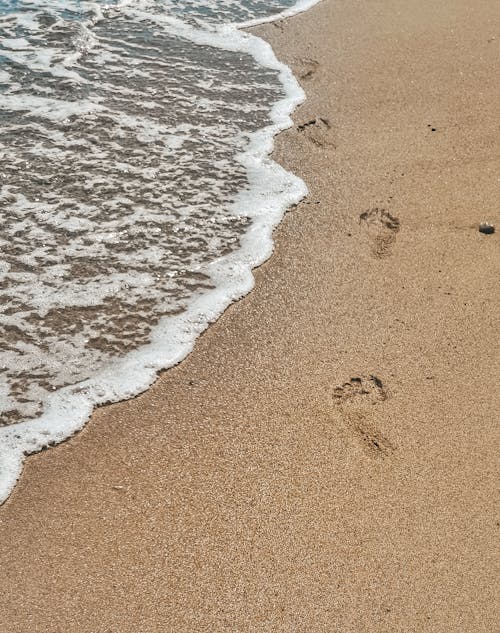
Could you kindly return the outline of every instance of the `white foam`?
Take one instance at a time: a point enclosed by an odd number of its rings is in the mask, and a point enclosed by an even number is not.
[[[46,97],[35,96],[23,93],[19,93],[14,95],[3,95],[0,104],[0,109],[22,112],[29,111],[34,115],[38,117],[53,121],[63,121],[72,116],[79,115],[90,114],[96,112],[103,111],[103,107],[96,103],[86,102],[69,102]]]
[[[261,264],[271,255],[273,248],[272,233],[287,208],[304,197],[308,191],[302,180],[286,171],[269,157],[275,135],[292,124],[290,114],[304,98],[304,94],[289,68],[277,59],[270,45],[255,36],[240,31],[232,24],[204,30],[171,17],[156,15],[155,19],[179,35],[200,44],[250,54],[261,65],[278,71],[286,96],[274,105],[271,115],[272,125],[250,135],[248,149],[237,158],[247,171],[250,187],[239,195],[231,209],[235,216],[252,218],[251,228],[244,235],[238,250],[211,263],[208,271],[215,289],[195,297],[181,314],[162,318],[151,334],[150,343],[105,367],[90,379],[62,388],[47,396],[45,410],[40,417],[0,429],[0,502],[7,498],[20,475],[25,456],[66,439],[82,428],[96,406],[129,398],[147,389],[155,380],[159,370],[170,367],[184,359],[193,348],[196,338],[233,302],[248,293],[254,285],[252,269]],[[97,104],[56,104],[48,99],[30,97],[30,108],[36,109],[40,116],[58,119],[68,117],[75,109],[98,108]],[[271,17],[248,21],[237,26],[247,26],[288,16],[308,8],[319,0],[300,0],[293,7]],[[7,103],[8,108],[21,109],[21,101],[18,94]],[[124,1],[120,6],[140,17],[140,11]],[[183,139],[173,134],[173,145]],[[133,281],[114,278],[116,284]],[[0,383],[0,395],[5,388]],[[52,297],[46,297],[49,306]]]
[[[250,28],[257,25],[276,21],[282,19],[288,18],[306,11],[322,0],[298,0],[295,5],[282,11],[275,15],[248,20],[237,24],[238,28]]]

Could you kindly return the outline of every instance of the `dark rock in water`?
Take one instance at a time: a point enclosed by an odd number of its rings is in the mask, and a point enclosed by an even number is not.
[[[495,231],[495,227],[492,225],[488,223],[482,222],[484,223],[480,223],[479,228],[479,232],[483,233],[484,234],[493,234]]]

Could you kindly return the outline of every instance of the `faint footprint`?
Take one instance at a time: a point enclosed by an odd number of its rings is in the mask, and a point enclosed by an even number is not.
[[[294,63],[297,69],[297,74],[300,80],[305,80],[310,79],[317,71],[319,67],[319,64],[316,60],[308,58],[301,58]]]
[[[387,393],[381,380],[375,375],[354,377],[342,385],[335,388],[333,396],[337,405],[341,409],[346,427],[362,446],[365,451],[373,457],[387,457],[395,450],[394,446],[386,437],[382,435],[368,419],[371,407],[387,399]]]
[[[306,136],[311,142],[320,147],[335,146],[331,138],[331,124],[328,118],[322,117],[318,117],[309,120],[297,126],[297,130],[301,133],[305,134]]]
[[[389,255],[391,248],[395,241],[396,235],[400,229],[400,221],[383,208],[374,208],[359,214],[360,222],[367,229],[372,245],[372,252],[375,257],[381,258]]]

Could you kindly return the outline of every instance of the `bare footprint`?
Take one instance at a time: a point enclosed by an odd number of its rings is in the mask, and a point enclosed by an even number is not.
[[[384,458],[390,455],[395,449],[394,445],[383,435],[382,435],[368,419],[371,407],[387,400],[387,392],[382,382],[376,375],[354,377],[342,385],[335,388],[333,395],[336,403],[342,411],[342,416],[347,428],[366,452],[372,457]]]
[[[300,80],[307,80],[313,77],[313,76],[317,71],[319,67],[319,64],[316,60],[308,58],[301,58],[294,63],[297,69],[297,74]]]
[[[400,220],[382,208],[373,208],[360,214],[360,222],[366,229],[370,238],[372,248],[372,252],[375,257],[380,258],[388,256],[395,241],[396,235],[400,229]]]
[[[297,130],[308,138],[309,141],[320,147],[335,146],[331,138],[331,124],[328,118],[324,117],[318,117],[309,120],[297,126]]]

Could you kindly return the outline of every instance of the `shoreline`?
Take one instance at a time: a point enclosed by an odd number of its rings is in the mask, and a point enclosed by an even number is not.
[[[289,211],[275,233],[275,255],[255,272],[255,290],[234,305],[198,339],[195,350],[181,364],[165,372],[150,390],[136,399],[98,409],[84,430],[68,442],[27,459],[23,476],[0,512],[1,564],[6,581],[0,607],[0,620],[10,633],[130,631],[439,631],[489,632],[495,629],[496,435],[498,364],[498,233],[482,236],[476,226],[485,219],[498,225],[498,87],[495,79],[500,41],[500,17],[493,0],[474,8],[463,2],[415,2],[403,8],[394,0],[369,3],[325,0],[303,14],[252,30],[271,43],[278,59],[292,67],[308,97],[293,116],[296,126],[277,137],[273,159],[308,183],[310,197]]]
[[[267,125],[248,134],[248,146],[235,158],[247,172],[248,188],[237,195],[229,212],[249,219],[250,228],[241,235],[238,249],[216,258],[202,270],[213,286],[211,290],[190,298],[185,309],[180,314],[164,317],[151,329],[149,342],[105,364],[87,378],[49,393],[43,403],[43,410],[40,416],[0,428],[0,506],[8,498],[21,476],[26,457],[71,439],[84,428],[97,408],[131,399],[147,391],[163,372],[182,362],[193,350],[199,336],[224,313],[228,306],[245,296],[252,290],[254,283],[253,270],[268,260],[274,250],[273,231],[283,218],[287,209],[303,199],[307,190],[304,182],[270,159],[276,135],[293,125],[290,115],[306,97],[290,68],[280,62],[267,42],[260,38],[245,34],[237,24],[228,24],[215,31],[192,28],[184,23],[168,29],[195,44],[206,45],[215,50],[234,50],[253,58],[261,69],[272,69],[278,73],[283,93],[270,110]],[[301,13],[319,0],[299,0],[296,6],[275,16],[274,20]],[[268,23],[269,19],[254,19],[247,24]]]

